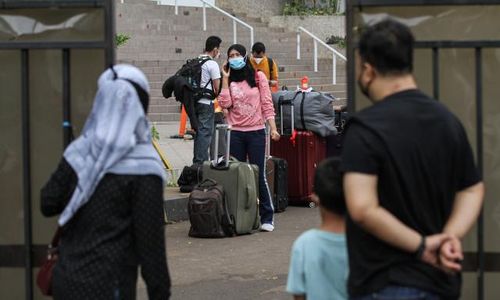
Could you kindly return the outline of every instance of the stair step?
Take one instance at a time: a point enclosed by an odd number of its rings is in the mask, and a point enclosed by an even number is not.
[[[131,39],[117,50],[117,61],[124,63],[129,63],[141,68],[146,75],[150,83],[150,105],[148,117],[153,122],[179,121],[180,115],[180,104],[172,97],[165,99],[162,94],[161,90],[164,80],[173,74],[185,63],[186,59],[198,56],[203,49],[205,37],[215,33],[223,39],[221,46],[223,57],[216,61],[220,64],[224,63],[226,50],[233,42],[233,20],[207,7],[207,31],[202,31],[202,8],[184,7],[179,7],[179,15],[174,14],[175,6],[158,5],[154,2],[147,0],[125,0],[124,5],[116,0],[116,32],[129,35]],[[299,82],[302,76],[309,76],[311,85],[317,90],[332,93],[342,103],[346,101],[346,70],[345,63],[338,59],[337,72],[337,85],[332,85],[332,61],[331,57],[318,59],[318,72],[313,72],[313,46],[311,38],[302,35],[301,54],[301,60],[296,60],[296,33],[280,27],[270,27],[260,18],[238,13],[237,17],[254,27],[254,35],[255,41],[262,41],[266,46],[267,54],[275,60],[280,68],[280,84],[285,84],[292,88]],[[238,42],[248,47],[250,43],[250,35],[247,29],[238,24],[237,31]],[[320,45],[320,54],[324,52]]]

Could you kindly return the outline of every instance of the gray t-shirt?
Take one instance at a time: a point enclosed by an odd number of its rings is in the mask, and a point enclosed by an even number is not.
[[[201,69],[202,69],[201,77],[200,86],[203,87],[208,83],[207,87],[205,88],[213,90],[212,88],[212,84],[207,82],[209,82],[211,78],[213,80],[219,79],[221,78],[221,74],[219,66],[217,62],[213,60],[209,60],[203,64]],[[200,57],[203,57],[208,55],[200,55]]]

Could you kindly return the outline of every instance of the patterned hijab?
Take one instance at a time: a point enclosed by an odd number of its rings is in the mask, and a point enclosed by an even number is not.
[[[147,107],[137,94],[149,93],[149,86],[146,76],[134,66],[121,64],[106,70],[98,80],[98,89],[90,115],[87,119],[81,135],[67,147],[64,153],[64,157],[76,173],[78,178],[78,184],[68,204],[59,218],[59,224],[62,226],[67,223],[82,206],[88,202],[101,179],[108,173],[127,175],[158,175],[165,181],[166,175],[159,156],[153,148],[152,143],[149,123],[145,113]]]

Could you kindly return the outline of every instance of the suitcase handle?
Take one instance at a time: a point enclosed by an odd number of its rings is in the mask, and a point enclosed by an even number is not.
[[[231,127],[227,124],[217,124],[215,127],[215,144],[214,155],[213,159],[211,163],[211,167],[215,169],[221,169],[219,170],[227,169],[229,168],[230,156],[230,139],[231,133],[230,135]],[[223,166],[219,166],[217,161],[218,159],[218,149],[220,134],[219,135],[220,130],[226,130],[226,138],[227,146],[226,144],[225,165]]]
[[[290,135],[292,135],[295,128],[294,121],[295,123],[294,116],[295,118],[294,111],[294,101],[297,96],[300,92],[296,92],[293,98],[291,99],[284,99],[283,95],[280,96],[278,100],[278,106],[280,109],[280,125],[281,135],[285,135],[284,130],[283,105],[284,106],[290,106],[291,131]]]

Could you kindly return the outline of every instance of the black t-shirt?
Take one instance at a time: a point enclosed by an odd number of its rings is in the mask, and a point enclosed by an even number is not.
[[[386,209],[406,225],[425,235],[430,235],[441,232],[449,217],[456,192],[480,182],[480,177],[474,163],[473,153],[463,127],[457,118],[441,104],[417,90],[407,90],[389,96],[382,101],[361,111],[348,122],[342,154],[342,163],[341,168],[343,172],[359,172],[378,176],[378,196],[380,205]],[[433,292],[447,298],[455,298],[460,295],[461,275],[449,275],[414,258],[413,254],[395,248],[368,233],[348,218],[347,223],[347,236],[350,270],[348,288],[351,296],[358,296],[374,292],[389,284],[412,286]]]

